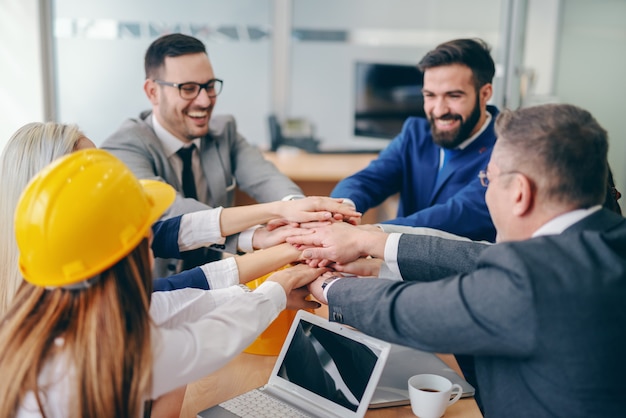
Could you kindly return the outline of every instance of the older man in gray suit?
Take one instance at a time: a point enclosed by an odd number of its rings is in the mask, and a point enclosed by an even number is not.
[[[621,387],[626,371],[626,303],[626,219],[602,207],[607,179],[607,134],[587,111],[568,105],[546,105],[503,113],[496,122],[497,142],[486,172],[481,174],[489,210],[498,231],[497,245],[489,245],[429,236],[389,234],[384,245],[373,250],[395,258],[404,278],[409,277],[415,282],[328,277],[320,277],[310,288],[318,299],[329,303],[330,319],[351,325],[384,339],[430,351],[475,354],[476,370],[486,417],[623,417],[626,403]],[[334,226],[293,240],[302,244],[324,246],[306,250],[308,257],[348,262],[372,248],[370,243],[350,239],[341,244],[332,238]]]
[[[216,78],[204,44],[196,38],[180,34],[172,34],[157,38],[146,51],[144,91],[152,104],[152,111],[143,112],[138,119],[129,119],[101,145],[125,162],[138,178],[159,179],[171,184],[178,192],[175,202],[165,214],[165,218],[213,207],[232,207],[237,186],[261,203],[302,195],[301,189],[281,173],[238,133],[233,116],[211,116],[223,81]],[[226,248],[232,252],[236,251],[236,240],[230,239]],[[247,236],[245,249],[251,249],[251,231]]]

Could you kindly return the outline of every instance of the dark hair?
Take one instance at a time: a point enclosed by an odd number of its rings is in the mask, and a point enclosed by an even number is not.
[[[470,68],[473,74],[474,82],[477,90],[486,84],[492,83],[495,72],[495,65],[490,53],[490,48],[482,39],[455,39],[441,44],[426,54],[418,64],[418,68],[423,72],[429,68],[437,67],[455,64],[461,64]]]
[[[613,211],[621,215],[622,213],[621,208],[618,201],[621,197],[621,193],[617,189],[615,185],[611,169],[609,166],[608,170],[607,189],[605,200],[603,206],[608,209]]]
[[[604,203],[607,190],[608,166],[607,158],[608,148],[607,133],[589,112],[573,105],[561,104],[548,104],[510,111],[506,110],[499,115],[495,124],[495,129],[498,140],[497,144],[504,152],[502,158],[507,160],[506,166],[500,168],[507,171],[519,170],[532,180],[542,200],[573,205],[579,208],[585,208]]]
[[[149,47],[146,52],[144,62],[146,78],[157,78],[156,72],[164,65],[165,57],[174,57],[191,54],[200,53],[207,53],[205,45],[199,40],[193,37],[178,33],[163,36],[155,40]]]

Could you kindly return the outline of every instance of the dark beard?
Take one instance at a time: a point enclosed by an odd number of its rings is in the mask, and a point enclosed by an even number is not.
[[[432,135],[434,143],[446,149],[453,149],[455,148],[464,141],[469,138],[470,134],[480,119],[480,102],[477,94],[475,106],[468,118],[464,122],[462,116],[458,114],[446,114],[438,119],[457,119],[461,121],[460,125],[456,130],[452,131],[441,132],[436,129],[435,119],[431,112],[428,118],[431,128]]]

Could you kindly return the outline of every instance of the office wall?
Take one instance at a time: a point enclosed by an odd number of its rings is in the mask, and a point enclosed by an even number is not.
[[[42,66],[40,52],[40,44],[39,9],[37,0],[0,0],[0,149],[2,149],[12,134],[20,127],[29,122],[36,121],[42,121],[44,117]]]
[[[235,113],[242,134],[255,143],[266,143],[268,129],[266,120],[271,104],[271,32],[272,0],[188,0],[176,3],[169,0],[107,0],[101,1],[55,0],[53,10],[57,69],[57,105],[59,122],[77,122],[97,145],[118,128],[124,119],[137,116],[143,110],[149,109],[150,105],[142,89],[144,80],[143,57],[148,45],[160,35],[173,32],[182,32],[196,36],[206,44],[217,77],[224,80],[223,92],[218,98],[215,113]]]
[[[556,94],[561,102],[576,104],[591,111],[603,127],[608,130],[610,139],[609,161],[615,175],[617,188],[626,196],[626,126],[624,122],[624,99],[626,95],[626,83],[623,78],[626,67],[626,24],[626,1],[620,0],[568,0],[563,2],[561,41],[559,52],[556,58]],[[621,201],[622,208],[626,208],[626,201],[623,197]]]

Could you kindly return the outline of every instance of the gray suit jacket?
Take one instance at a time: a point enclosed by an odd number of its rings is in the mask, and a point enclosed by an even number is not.
[[[492,246],[451,241],[446,245],[440,238],[409,236],[414,257],[422,260],[435,253],[439,256],[427,267],[432,273],[446,268],[446,260],[451,261],[449,271],[464,267],[454,260],[462,253],[479,254],[474,267],[464,273],[432,281],[417,268],[412,278],[421,282],[402,282],[383,280],[342,279],[332,284],[328,292],[330,319],[348,324],[383,339],[429,351],[475,355],[476,371],[486,417],[622,417],[626,406],[626,399],[621,390],[626,368],[626,225],[625,219],[607,210],[601,210],[578,222],[559,235],[537,237],[526,241],[497,244]],[[409,241],[400,241],[403,251]]]
[[[103,142],[102,148],[111,152],[123,161],[139,179],[156,179],[170,184],[177,190],[177,197],[162,219],[219,206],[228,207],[233,206],[236,186],[261,203],[279,200],[290,194],[303,194],[300,188],[288,178],[277,170],[275,166],[264,158],[259,150],[248,143],[237,131],[234,118],[229,115],[211,117],[209,134],[201,139],[201,164],[208,186],[208,201],[203,202],[184,197],[182,193],[182,185],[168,159],[161,141],[157,137],[152,126],[151,111],[142,112],[138,119],[129,119],[122,124],[120,128]],[[174,260],[159,261],[155,267],[156,278],[166,276],[180,269],[180,264],[176,269]],[[237,252],[237,236],[227,238],[225,250],[232,253]]]
[[[139,119],[130,119],[124,122],[120,128],[103,142],[102,147],[118,157],[141,179],[155,179],[167,182],[175,188],[178,193],[175,201],[165,214],[165,218],[218,206],[230,207],[234,204],[235,188],[238,187],[260,203],[278,200],[290,194],[302,194],[301,189],[288,178],[278,171],[272,163],[264,159],[260,151],[248,143],[237,131],[234,118],[229,115],[215,116],[211,117],[209,134],[201,139],[201,164],[208,184],[209,198],[207,202],[199,202],[194,199],[183,198],[182,185],[168,160],[161,142],[154,132],[151,120],[151,111],[142,112]]]

